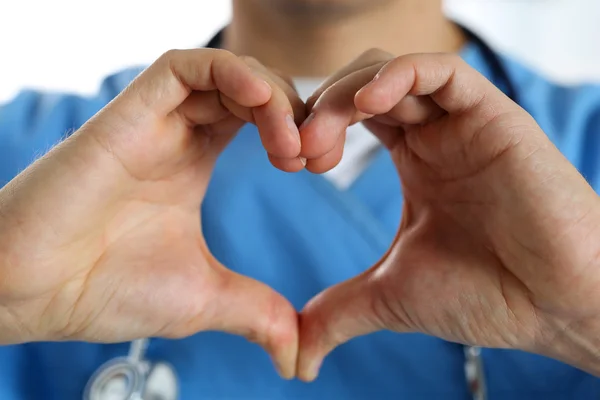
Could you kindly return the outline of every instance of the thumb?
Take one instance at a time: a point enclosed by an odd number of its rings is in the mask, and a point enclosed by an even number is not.
[[[222,331],[242,336],[264,348],[270,355],[279,373],[283,378],[290,379],[294,377],[298,350],[298,314],[289,301],[265,284],[223,268],[221,272],[218,294],[214,299],[214,307],[210,308],[211,313],[208,329]]]
[[[297,369],[298,377],[305,381],[311,381],[316,378],[322,362],[326,355],[336,347],[355,337],[368,334],[385,328],[381,319],[380,304],[377,287],[378,283],[375,275],[378,269],[374,267],[364,273],[340,284],[329,288],[318,295],[307,304],[300,315],[300,350]]]

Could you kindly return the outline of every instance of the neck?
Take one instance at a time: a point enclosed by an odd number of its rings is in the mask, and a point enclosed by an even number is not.
[[[369,48],[380,48],[398,56],[418,52],[456,52],[462,47],[464,40],[461,30],[444,16],[439,0],[363,0],[362,5],[356,5],[357,1],[335,2],[296,0],[233,0],[233,19],[225,32],[224,47],[237,54],[253,56],[269,67],[274,67],[291,76],[318,77],[327,76],[341,68]]]

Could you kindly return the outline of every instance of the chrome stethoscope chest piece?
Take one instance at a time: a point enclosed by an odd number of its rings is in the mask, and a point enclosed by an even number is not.
[[[148,343],[146,339],[140,339],[132,342],[129,356],[112,359],[104,364],[90,377],[83,396],[83,400],[176,400],[178,395],[177,380],[173,368],[165,363],[151,363],[143,358]]]

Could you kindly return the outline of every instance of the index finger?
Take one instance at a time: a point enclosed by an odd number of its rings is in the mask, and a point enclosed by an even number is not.
[[[311,128],[307,122],[303,125],[302,140],[302,155],[310,160],[307,168],[314,172],[323,172],[335,166],[341,157],[344,145],[346,128],[355,121],[352,116],[356,113],[354,98],[356,92],[369,82],[383,64],[393,58],[393,55],[383,50],[374,48],[365,52],[324,81],[314,93],[307,99],[306,108],[311,115],[307,121],[318,120],[311,123]],[[318,114],[318,119],[314,117]],[[319,128],[315,129],[316,124]]]
[[[331,86],[345,77],[355,72],[372,66],[376,64],[381,64],[394,58],[392,54],[380,49],[374,48],[363,53],[357,58],[326,79],[306,101],[306,106],[307,110],[311,110],[322,94]]]
[[[461,113],[474,108],[481,104],[483,99],[494,100],[500,100],[505,95],[482,75],[470,66],[457,55],[449,54],[415,54],[397,58],[386,64],[370,83],[363,88],[356,94],[355,103],[358,109],[365,113],[379,115],[388,113],[393,108],[407,95],[418,96],[429,96],[437,105],[450,114]]]
[[[302,155],[308,159],[318,159],[325,156],[338,145],[338,141],[349,126],[370,116],[359,112],[354,103],[356,93],[370,81],[381,68],[383,64],[376,64],[369,67],[353,72],[339,80],[329,87],[321,94],[311,110],[311,114],[301,128],[302,144]],[[319,172],[332,167],[337,163],[335,159],[333,162],[328,162],[326,167],[318,168]]]
[[[135,79],[121,96],[134,103],[129,109],[137,111],[141,109],[159,116],[165,116],[177,108],[189,95],[193,91],[206,91],[217,90],[237,103],[245,107],[257,107],[267,103],[271,96],[271,88],[262,78],[257,75],[240,59],[232,53],[224,50],[206,49],[195,49],[191,50],[172,50],[167,52]]]

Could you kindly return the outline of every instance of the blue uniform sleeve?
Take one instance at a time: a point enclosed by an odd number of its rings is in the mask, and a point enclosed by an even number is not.
[[[86,97],[73,95],[44,93],[29,90],[20,92],[11,102],[0,106],[0,187],[3,186],[35,160],[55,145],[75,131],[126,87],[135,76],[141,72],[141,68],[132,68],[110,76],[102,82],[99,92],[94,96]]]

